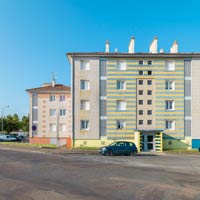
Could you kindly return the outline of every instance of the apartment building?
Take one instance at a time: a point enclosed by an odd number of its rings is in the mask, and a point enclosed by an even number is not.
[[[68,145],[66,146],[70,149],[71,145],[72,131],[71,126],[72,122],[71,121],[71,88],[67,86],[60,84],[56,84],[54,79],[51,83],[44,84],[40,87],[26,90],[29,94],[30,100],[30,104],[29,135],[29,139],[30,143],[51,144],[55,144],[58,146]]]
[[[100,146],[109,144],[114,141],[119,140],[134,141],[140,151],[161,151],[164,149],[187,149],[200,147],[200,81],[200,53],[179,53],[177,40],[173,43],[168,54],[162,49],[158,50],[158,38],[155,37],[149,47],[149,53],[139,53],[135,52],[135,40],[133,36],[128,44],[128,53],[112,52],[109,51],[110,46],[108,41],[106,41],[105,52],[82,52],[66,53],[71,66],[72,76],[72,132],[74,140],[74,146]]]

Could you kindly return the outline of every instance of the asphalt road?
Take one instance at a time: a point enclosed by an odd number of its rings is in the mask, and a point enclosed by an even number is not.
[[[107,157],[99,155],[87,155],[57,154],[25,152],[6,150],[1,149],[0,158],[0,200],[85,200],[83,199],[92,200],[200,200],[200,156],[160,155],[144,155],[132,157],[128,156],[119,156]]]

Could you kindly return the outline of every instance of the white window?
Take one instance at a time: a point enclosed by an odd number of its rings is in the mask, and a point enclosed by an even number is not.
[[[166,90],[174,90],[175,88],[175,81],[171,80],[167,80],[166,83]]]
[[[56,132],[56,124],[52,123],[50,125],[50,131],[52,132]]]
[[[166,129],[170,130],[174,130],[175,128],[175,121],[173,120],[167,120],[166,123]]]
[[[60,95],[60,101],[65,101],[65,95]]]
[[[122,100],[117,100],[117,110],[126,110],[126,101]]]
[[[175,62],[173,61],[166,61],[166,70],[170,71],[174,71],[175,69]]]
[[[126,82],[122,80],[117,80],[117,89],[121,90],[125,90],[126,88]]]
[[[125,123],[126,122],[122,120],[118,120],[117,123],[117,129],[124,129],[126,125]]]
[[[65,132],[66,130],[66,124],[62,123],[64,124],[60,124],[60,131]]]
[[[81,90],[89,90],[90,88],[90,82],[87,80],[81,80]]]
[[[89,128],[89,120],[81,120],[81,130],[88,130]]]
[[[117,64],[117,70],[126,70],[126,62],[124,61],[118,61]]]
[[[90,70],[90,62],[86,60],[82,60],[81,63],[81,70]]]
[[[175,101],[171,100],[167,100],[166,103],[166,110],[174,110],[175,108]]]
[[[66,109],[60,109],[60,116],[65,116],[66,114]]]
[[[50,117],[51,116],[55,116],[56,114],[56,109],[50,109],[49,112]]]
[[[90,110],[90,102],[87,100],[81,100],[81,110]]]
[[[51,101],[55,101],[55,95],[50,95],[49,101],[50,100]]]

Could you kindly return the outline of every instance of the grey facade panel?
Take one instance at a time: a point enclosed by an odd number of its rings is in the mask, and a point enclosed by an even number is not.
[[[100,100],[100,116],[106,116],[106,105],[107,107],[106,102],[108,101],[104,100]]]
[[[106,96],[106,80],[100,80],[100,96]]]
[[[191,96],[191,80],[185,80],[185,96]]]
[[[185,116],[191,116],[191,100],[185,100]]]
[[[185,136],[191,136],[191,120],[185,120]]]
[[[100,120],[100,136],[106,136],[106,126],[107,120]]]
[[[101,60],[100,63],[100,76],[106,76],[106,61],[105,60]]]
[[[191,61],[189,60],[185,60],[184,64],[185,74],[186,77],[191,77]]]
[[[36,109],[32,109],[32,122],[37,121],[38,121],[38,110]]]
[[[32,96],[32,106],[38,106],[38,94],[37,93],[33,93]]]

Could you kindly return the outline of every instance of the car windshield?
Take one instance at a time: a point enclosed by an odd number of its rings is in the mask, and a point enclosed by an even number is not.
[[[110,146],[114,146],[118,143],[116,142],[114,142],[109,145]]]

